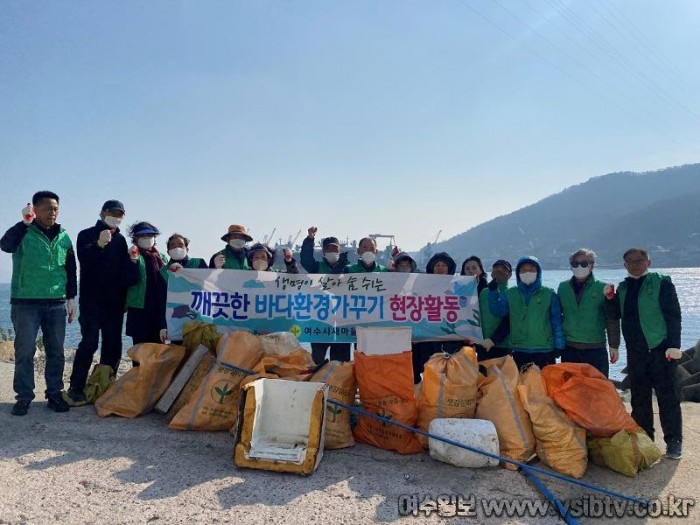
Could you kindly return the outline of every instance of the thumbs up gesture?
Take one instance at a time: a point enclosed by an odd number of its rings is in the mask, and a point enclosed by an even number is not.
[[[318,228],[314,226],[311,227],[307,229],[308,235],[311,238],[315,238]]]

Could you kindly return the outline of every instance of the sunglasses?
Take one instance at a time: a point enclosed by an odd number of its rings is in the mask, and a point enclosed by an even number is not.
[[[586,268],[592,263],[590,263],[587,261],[575,261],[571,263],[571,267],[574,268],[579,267]]]

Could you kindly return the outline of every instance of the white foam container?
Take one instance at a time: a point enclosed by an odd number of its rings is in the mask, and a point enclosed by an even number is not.
[[[446,418],[437,418],[430,422],[429,433],[499,456],[499,443],[496,429],[491,421],[478,419]],[[430,456],[440,461],[460,467],[475,468],[492,467],[498,465],[498,460],[435,439],[430,437],[429,442]]]
[[[411,345],[412,331],[410,327],[392,328],[380,327],[382,328],[376,328],[356,327],[357,341],[357,350],[367,355],[385,355],[396,354],[411,350]]]

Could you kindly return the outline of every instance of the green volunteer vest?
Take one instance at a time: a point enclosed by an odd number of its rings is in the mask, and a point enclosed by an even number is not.
[[[484,288],[479,295],[479,304],[483,339],[491,338],[502,321],[502,318],[497,317],[491,313],[488,303],[488,288]],[[511,339],[509,334],[498,346],[500,348],[511,348]],[[499,284],[499,289],[504,293],[508,288],[507,283]]]
[[[224,269],[245,270],[250,270],[252,269],[248,262],[248,258],[244,255],[242,263],[234,256],[232,251],[228,245],[225,249],[216,254],[223,254],[226,258],[225,262],[222,268]]]
[[[184,266],[184,268],[192,268],[196,269],[200,267],[200,263],[202,263],[204,259],[196,258],[189,258],[187,262]],[[170,272],[168,270],[169,264],[165,264],[164,266],[160,268],[159,272],[161,276],[167,284]]]
[[[372,270],[367,270],[361,262],[357,262],[357,263],[349,265],[347,268],[347,273],[361,273],[384,272],[388,272],[387,268],[383,266],[376,263]]]
[[[669,276],[661,275],[657,273],[648,273],[646,276],[639,292],[638,300],[639,320],[649,349],[654,348],[660,344],[667,336],[667,326],[659,301],[660,289],[662,280],[671,280]],[[627,288],[627,282],[623,281],[619,286],[618,293],[622,315],[624,316],[624,311]]]
[[[511,331],[511,347],[536,350],[551,350],[554,345],[554,341],[550,319],[550,307],[553,294],[553,290],[546,287],[540,287],[531,297],[529,305],[525,304],[524,298],[517,287],[513,287],[506,290],[506,296],[508,301]]]
[[[139,269],[139,275],[140,275],[138,283],[132,286],[127,289],[126,306],[127,307],[144,309],[147,283],[144,257],[140,253],[137,262]],[[168,259],[167,255],[160,253],[161,258],[167,267]]]
[[[17,299],[66,299],[67,274],[65,268],[68,252],[72,245],[69,236],[62,228],[57,236],[51,242],[36,225],[31,224],[26,233],[16,252],[12,254],[13,268],[11,284],[11,297]]]
[[[603,306],[605,299],[603,291],[606,284],[593,277],[586,283],[582,292],[580,303],[577,303],[574,289],[569,280],[560,283],[557,292],[561,304],[563,316],[563,330],[567,342],[584,343],[599,343],[604,347],[606,340],[606,327]]]

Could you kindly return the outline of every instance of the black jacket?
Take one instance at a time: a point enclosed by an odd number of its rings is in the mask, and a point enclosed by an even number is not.
[[[130,266],[134,266],[129,259],[127,241],[118,229],[112,234],[112,239],[103,249],[98,246],[98,239],[101,232],[110,228],[103,221],[99,220],[94,226],[81,231],[78,236],[77,241],[78,259],[80,263],[80,293],[79,298],[81,304],[95,303],[107,307],[124,308],[126,295],[128,270]]]

